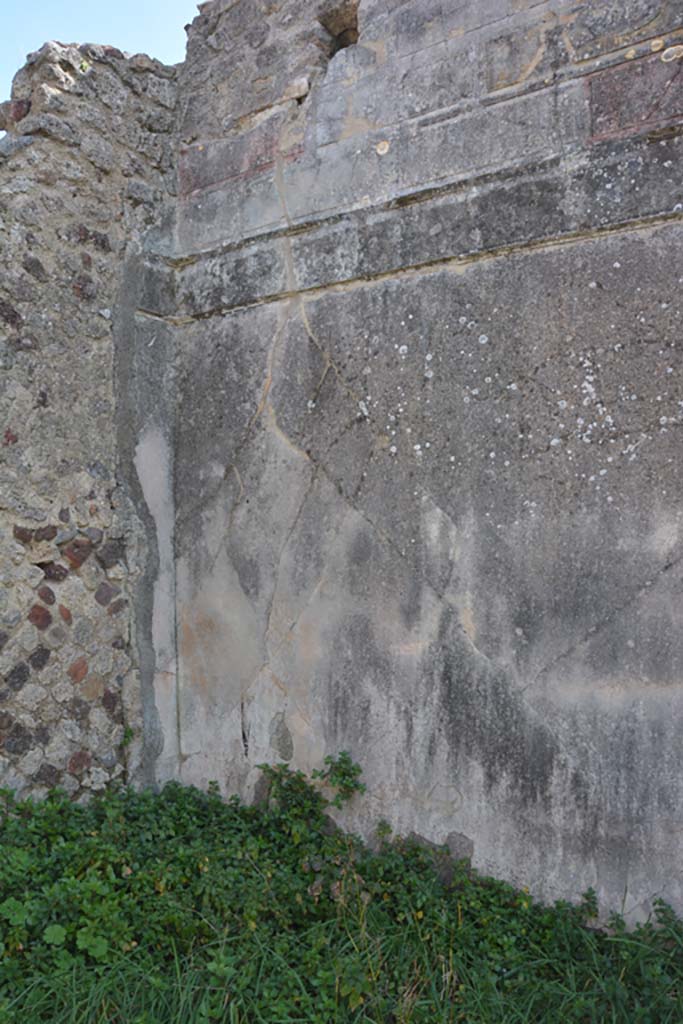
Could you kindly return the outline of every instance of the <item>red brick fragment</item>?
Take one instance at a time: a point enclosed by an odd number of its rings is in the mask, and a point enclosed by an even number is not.
[[[81,273],[76,276],[71,286],[73,294],[79,299],[91,299],[95,298],[97,291],[95,283],[91,277],[85,273]]]
[[[54,593],[50,587],[46,585],[42,585],[38,590],[38,596],[48,605],[53,605],[56,599]]]
[[[42,570],[46,579],[57,582],[63,581],[68,575],[69,569],[59,563],[51,562],[46,562],[42,563],[37,563]]]
[[[83,656],[72,663],[68,670],[68,674],[75,684],[80,684],[86,676],[88,672],[88,662]]]
[[[53,525],[48,525],[48,526],[37,528],[34,533],[34,539],[37,541],[49,541],[54,539],[57,535],[57,527]]]
[[[84,750],[75,752],[68,761],[67,770],[72,774],[77,775],[81,775],[90,767],[92,760],[90,753]]]
[[[3,440],[3,446],[9,446],[15,444],[18,440],[18,436],[9,428],[7,428],[4,433]]]
[[[68,608],[61,604],[58,607],[59,614],[62,619],[67,625],[71,625],[72,621],[72,614]]]
[[[77,538],[64,548],[63,553],[74,568],[79,568],[87,559],[90,555],[92,550],[92,545],[89,540],[82,538]]]
[[[30,610],[28,615],[28,619],[38,630],[46,630],[52,621],[51,613],[43,606],[35,603]]]
[[[26,117],[30,110],[31,106],[31,99],[16,99],[10,101],[10,107],[9,114],[11,121],[16,123]]]

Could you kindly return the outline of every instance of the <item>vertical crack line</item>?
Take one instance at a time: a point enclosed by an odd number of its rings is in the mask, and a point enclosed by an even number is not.
[[[245,494],[245,490],[242,478],[237,465],[233,462],[226,470],[224,474],[225,479],[231,472],[235,475],[239,488],[239,492],[232,505],[229,515],[227,532],[230,533],[233,525],[234,516],[237,509],[241,503]]]
[[[272,344],[269,349],[266,364],[266,377],[259,402],[255,411],[248,423],[245,433],[245,442],[248,437],[254,425],[258,420],[262,414],[266,406],[272,385],[273,377],[273,369],[276,349],[284,331],[289,318],[289,304],[285,304],[280,317],[280,321],[276,330]],[[239,453],[236,451],[235,456]]]
[[[275,156],[274,171],[274,183],[283,214],[288,228],[292,228],[292,221],[288,207],[285,186],[283,157],[280,147],[280,137],[278,143]],[[292,293],[298,291],[292,249],[291,238],[288,232],[284,239],[284,252],[288,291]]]
[[[244,699],[241,699],[240,704],[241,737],[243,750],[245,759],[248,760],[249,750],[249,742],[248,729],[245,716],[245,706]]]
[[[311,399],[313,405],[316,405],[319,396],[331,367],[329,359],[327,359],[322,375],[316,387]]]
[[[181,654],[179,638],[178,575],[179,555],[178,526],[176,514],[178,498],[177,491],[177,466],[178,452],[176,418],[178,406],[179,390],[178,379],[180,374],[181,358],[178,345],[174,344],[170,363],[170,404],[173,411],[174,423],[171,430],[173,448],[170,459],[171,534],[170,541],[172,563],[171,576],[172,598],[172,646],[173,666],[175,675],[174,683],[176,736],[178,764],[178,772],[182,772],[183,759],[182,736],[182,705]],[[174,294],[176,285],[174,280]]]
[[[319,351],[326,361],[328,368],[331,367],[339,383],[348,396],[352,399],[357,407],[362,399],[353,390],[343,376],[341,372],[328,352],[316,336],[311,327],[306,310],[303,298],[300,294],[295,301],[297,301],[303,326],[310,340]]]
[[[277,349],[282,339],[291,315],[292,303],[290,299],[283,307],[280,316],[280,320],[267,358],[266,373],[266,378],[259,403],[247,426],[244,438],[235,454],[235,457],[247,441],[254,425],[263,416],[264,412],[268,413],[280,433],[282,433],[277,426],[275,410],[270,399],[270,394],[272,387],[275,361]]]
[[[231,470],[236,473],[240,490],[238,505],[244,495],[244,487],[237,465],[237,461],[242,451],[251,439],[253,429],[269,404],[268,399],[272,385],[273,369],[276,349],[283,334],[289,317],[289,304],[286,304],[281,314],[270,349],[266,358],[265,379],[256,408],[247,423],[230,456],[231,460],[228,464],[221,480],[217,482],[208,496],[199,497],[181,514],[176,512],[175,519],[176,528],[184,525],[215,498]]]

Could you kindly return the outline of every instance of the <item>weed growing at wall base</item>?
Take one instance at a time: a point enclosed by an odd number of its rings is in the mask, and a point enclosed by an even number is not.
[[[19,802],[4,791],[0,829],[0,1024],[343,1024],[520,1024],[524,1022],[679,1024],[683,1017],[683,924],[664,904],[657,907],[657,920],[628,934],[618,917],[605,932],[585,926],[596,911],[592,895],[580,906],[542,907],[504,883],[485,878],[435,852],[381,833],[374,850],[334,828],[325,811],[329,805],[319,787],[301,774],[282,766],[263,768],[270,787],[268,799],[256,808],[171,784],[159,794],[115,789],[81,807],[55,792],[44,803]],[[345,755],[328,763],[318,776],[334,803],[363,793],[357,768]]]

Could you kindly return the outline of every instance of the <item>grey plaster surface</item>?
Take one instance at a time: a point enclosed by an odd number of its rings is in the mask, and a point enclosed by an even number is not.
[[[236,98],[235,118],[193,140],[182,155],[176,262],[181,394],[176,470],[181,777],[250,794],[259,760],[283,758],[312,769],[326,753],[348,748],[364,766],[370,792],[346,820],[368,834],[381,816],[399,830],[442,842],[453,832],[471,841],[474,864],[551,896],[576,896],[592,884],[605,904],[642,917],[656,891],[680,904],[681,680],[680,228],[679,56],[680,13],[667,4],[620,4],[620,13],[590,4],[359,4],[359,42],[336,53],[325,68],[310,67],[311,91],[300,104],[282,99],[254,118]],[[282,29],[275,16],[270,27],[274,47]]]
[[[253,797],[262,762],[283,760],[309,771],[343,748],[362,764],[369,793],[352,805],[343,822],[369,836],[379,820],[464,853],[477,868],[528,886],[542,898],[574,898],[593,885],[603,908],[645,917],[659,894],[681,909],[683,590],[681,421],[683,14],[675,0],[628,0],[615,6],[577,0],[282,0],[210,0],[189,29],[187,61],[174,72],[173,155],[163,157],[164,191],[149,201],[156,215],[122,252],[115,308],[111,422],[121,489],[143,556],[130,594],[143,743],[136,778],[160,783],[169,778]],[[24,160],[44,131],[60,136],[60,124],[27,117],[0,159]],[[150,77],[157,118],[169,77]],[[135,210],[146,193],[140,181],[125,194]]]

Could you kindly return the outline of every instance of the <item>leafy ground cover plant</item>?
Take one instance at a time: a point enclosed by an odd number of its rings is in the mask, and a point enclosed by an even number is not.
[[[546,908],[504,883],[479,876],[461,862],[443,872],[443,855],[392,837],[384,826],[373,849],[333,828],[326,807],[363,794],[359,768],[344,754],[328,761],[314,782],[284,766],[263,766],[270,797],[257,807],[170,783],[160,794],[116,788],[80,807],[56,791],[44,802],[18,801],[4,791],[0,807],[0,1024],[347,1024],[485,1024],[533,1022],[592,1024],[679,1024],[683,1019],[683,924],[665,904],[658,904],[656,920],[628,933],[618,917],[603,931],[585,926],[597,911],[591,893],[580,907],[561,904]]]

